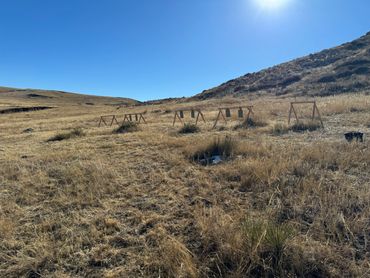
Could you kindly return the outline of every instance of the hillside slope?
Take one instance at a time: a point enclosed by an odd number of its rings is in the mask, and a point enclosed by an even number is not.
[[[127,98],[122,98],[104,97],[57,91],[46,90],[30,89],[19,89],[4,87],[0,87],[0,107],[17,106],[19,105],[24,106],[35,105],[33,104],[42,105],[60,106],[69,105],[115,105],[119,106],[132,105],[138,104],[139,102],[135,100]]]
[[[194,97],[196,99],[205,99],[229,95],[234,96],[239,96],[252,93],[260,94],[265,93],[280,95],[290,94],[293,95],[308,95],[315,96],[332,95],[349,92],[363,91],[370,89],[370,32],[364,36],[349,43],[313,54],[254,73],[250,73],[238,78],[229,81],[217,87],[202,92]]]

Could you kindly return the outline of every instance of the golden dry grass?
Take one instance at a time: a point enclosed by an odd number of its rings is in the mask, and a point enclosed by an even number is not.
[[[113,106],[60,105],[53,110],[1,115],[0,134],[0,277],[246,277],[250,276],[303,277],[366,277],[370,275],[370,221],[370,143],[350,143],[344,141],[343,132],[360,129],[369,134],[370,107],[367,95],[349,95],[317,99],[326,129],[307,133],[274,132],[274,125],[286,125],[290,99],[258,98],[253,100],[255,114],[269,125],[259,128],[233,130],[238,123],[235,119],[224,128],[211,130],[219,105],[250,104],[247,100],[227,99],[201,102],[137,107],[118,110]],[[212,166],[202,166],[188,158],[214,140],[227,136],[237,142],[231,158],[223,163]],[[99,115],[112,114],[122,115],[126,111],[146,112],[147,123],[134,133],[113,134],[114,127],[97,127]],[[172,126],[173,114],[167,112],[180,107],[199,107],[205,113],[207,124],[199,124],[200,132],[182,135],[177,132],[182,125]],[[70,132],[76,128],[82,129],[86,136],[53,142],[46,141],[53,136]],[[310,112],[308,108],[301,108],[300,113],[307,116]],[[22,132],[28,128],[34,129],[31,133]]]

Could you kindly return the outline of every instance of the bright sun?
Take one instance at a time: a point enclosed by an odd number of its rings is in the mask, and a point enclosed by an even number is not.
[[[253,0],[257,6],[264,10],[277,10],[282,8],[288,4],[292,0]]]

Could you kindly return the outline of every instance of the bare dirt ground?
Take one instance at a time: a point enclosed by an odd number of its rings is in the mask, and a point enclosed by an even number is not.
[[[370,143],[366,137],[364,143],[349,143],[344,140],[344,132],[359,130],[370,135],[370,97],[366,93],[316,99],[326,128],[304,133],[288,132],[286,125],[290,99],[258,98],[251,101],[244,99],[227,99],[178,104],[168,104],[117,109],[111,105],[60,105],[48,110],[0,115],[0,277],[266,277],[369,277],[370,261]],[[219,106],[238,105],[254,105],[255,118],[267,124],[261,127],[234,130],[237,120],[232,120],[223,128],[211,129]],[[140,131],[122,134],[113,133],[114,127],[97,127],[100,115],[116,114],[122,120],[126,112],[144,112],[148,125],[140,125]],[[223,140],[227,137],[232,139],[232,154],[219,165],[203,166],[190,159],[191,155],[205,148],[217,139]],[[201,132],[183,135],[178,134],[181,124],[172,128],[173,110],[182,107],[201,107],[208,123],[199,125]],[[54,136],[69,132],[76,128],[82,129],[82,135],[59,141],[47,141]],[[308,108],[301,108],[302,117],[310,114]],[[279,126],[283,132],[275,131]]]

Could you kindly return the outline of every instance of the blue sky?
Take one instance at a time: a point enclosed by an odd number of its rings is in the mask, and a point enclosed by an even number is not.
[[[277,0],[93,0],[0,0],[0,86],[53,89],[99,95],[127,97],[143,100],[193,95],[233,78],[352,40],[370,31],[370,0],[287,0],[278,7],[272,2]]]

